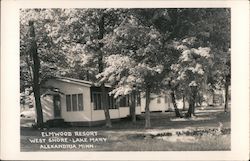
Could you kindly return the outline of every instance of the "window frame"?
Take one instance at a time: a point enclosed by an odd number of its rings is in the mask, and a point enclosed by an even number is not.
[[[122,96],[119,100],[119,104],[118,102],[119,106],[120,107],[129,107],[129,102],[130,100],[129,95],[124,95],[126,96]]]
[[[103,108],[103,104],[101,100],[102,100],[102,92],[97,91],[93,91],[92,94],[92,100],[91,98],[93,105],[93,110],[97,111],[98,110],[104,110]],[[112,96],[114,95],[108,95],[110,94],[106,93],[107,95],[108,101],[107,103],[109,107],[109,111],[110,110],[118,109],[118,106],[116,104],[116,99]]]
[[[72,96],[70,95],[66,95],[66,111],[68,112],[72,111],[72,103],[71,105],[72,101]],[[67,99],[68,98],[70,99]],[[69,102],[68,103],[68,101],[69,101]],[[69,106],[68,107],[68,105],[69,105]]]
[[[78,93],[76,94],[66,94],[66,112],[73,112],[84,111],[84,104],[83,93]],[[79,98],[81,98],[81,107],[80,109]],[[73,96],[75,96],[75,99],[73,100]],[[73,101],[76,101],[75,104]],[[70,107],[68,106],[69,104],[70,106]],[[73,106],[75,105],[76,107]],[[69,101],[71,102],[68,102]]]

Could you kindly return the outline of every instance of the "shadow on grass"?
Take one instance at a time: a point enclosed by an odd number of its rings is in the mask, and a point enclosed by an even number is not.
[[[66,151],[191,151],[230,150],[230,113],[224,113],[222,109],[210,109],[202,110],[198,109],[196,113],[196,117],[192,119],[185,119],[181,120],[175,119],[175,115],[174,112],[158,113],[151,113],[151,121],[152,129],[144,129],[144,115],[141,115],[134,125],[129,118],[122,119],[118,122],[113,122],[113,128],[105,128],[104,126],[90,127],[84,127],[50,128],[40,131],[32,128],[21,128],[21,151],[41,151],[38,145],[31,144],[28,140],[29,138],[33,138],[41,136],[41,131],[54,132],[68,131],[72,132],[77,131],[98,131],[98,137],[104,137],[108,139],[108,141],[104,143],[96,143],[94,149],[66,149]],[[198,129],[201,129],[200,134],[204,129],[204,134],[211,129],[217,129],[221,125],[223,126],[222,130],[227,130],[227,133],[215,135],[186,135],[186,132],[191,133]],[[183,135],[177,135],[177,132],[183,133]],[[61,149],[60,151],[65,149]]]

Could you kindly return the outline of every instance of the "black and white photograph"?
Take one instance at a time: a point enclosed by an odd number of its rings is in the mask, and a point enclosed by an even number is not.
[[[41,1],[26,3],[11,1],[3,3],[7,8],[2,11],[6,17],[1,16],[3,23],[1,33],[1,92],[1,135],[1,159],[39,159],[46,160],[50,159],[117,160],[210,160],[218,159],[222,160],[241,159],[249,158],[249,51],[249,42],[249,36],[249,20],[249,12],[244,2],[236,2],[222,1],[211,4],[207,1],[202,2],[194,1],[190,2],[140,1],[127,2],[107,1],[96,1],[91,2],[87,0],[61,3],[59,1],[43,3]],[[248,13],[245,17],[240,14],[240,10]]]
[[[94,8],[74,9],[56,9],[37,8],[33,9],[20,9],[20,101],[21,151],[58,151],[63,150],[86,151],[195,151],[230,150],[231,121],[230,117],[231,109],[231,52],[231,36],[230,8],[108,8],[98,9]]]

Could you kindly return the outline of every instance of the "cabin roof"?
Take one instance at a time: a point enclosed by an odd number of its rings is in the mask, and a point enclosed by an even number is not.
[[[77,79],[66,77],[56,77],[52,79],[58,80],[64,82],[76,84],[89,87],[98,87],[101,86],[96,83],[89,81],[88,81]],[[107,84],[105,84],[105,87],[111,88],[111,86]]]

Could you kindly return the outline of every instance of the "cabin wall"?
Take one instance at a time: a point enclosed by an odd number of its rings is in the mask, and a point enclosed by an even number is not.
[[[92,121],[98,121],[105,120],[105,117],[104,110],[93,110],[92,113]],[[109,110],[110,116],[111,119],[116,119],[120,118],[119,109],[111,109]]]
[[[109,109],[110,114],[110,118],[113,119],[124,118],[130,115],[130,108],[128,107],[120,107],[117,109]],[[92,113],[92,121],[98,121],[105,120],[105,117],[104,110],[93,110]],[[137,106],[136,109],[136,115],[140,115],[141,113],[141,111],[140,106]]]
[[[173,110],[173,105],[169,96],[170,95],[167,95],[167,99],[165,99],[165,94],[159,95],[151,93],[150,97],[151,99],[149,106],[150,111],[160,111],[165,112],[163,111]],[[145,112],[145,107],[146,101],[145,97],[141,97],[141,112]]]
[[[71,83],[64,82],[56,80],[48,80],[45,85],[46,86],[51,86],[60,89],[60,92],[64,93],[60,95],[61,97],[61,116],[64,120],[66,122],[91,121],[91,110],[90,92],[90,88],[84,86]],[[67,111],[66,104],[66,95],[68,94],[83,94],[83,111]],[[53,101],[51,106],[52,110],[52,112],[54,108],[53,105]]]
[[[60,94],[61,102],[61,116],[64,120],[66,122],[86,122],[97,121],[101,121],[105,120],[105,117],[104,110],[94,110],[93,105],[91,101],[91,88],[80,85],[75,84],[56,80],[48,80],[44,86],[57,88],[64,94]],[[83,100],[84,110],[82,111],[67,111],[66,104],[66,95],[68,95],[69,94],[83,94]],[[54,117],[53,96],[48,96],[44,97],[42,106],[44,111],[44,117],[45,117],[44,121],[54,119]],[[117,119],[127,117],[130,113],[129,107],[120,107],[117,109],[109,109],[111,119]],[[136,115],[141,114],[140,106],[136,106]]]
[[[41,102],[43,113],[43,121],[45,122],[49,120],[54,119],[54,115],[53,100],[53,96],[49,95],[45,95],[47,96],[42,97],[44,96],[41,97]]]
[[[130,115],[130,108],[128,107],[119,107],[119,112],[120,118],[122,118],[126,117]]]
[[[135,111],[136,115],[140,115],[141,113],[141,104],[140,106],[136,106],[136,107]]]

